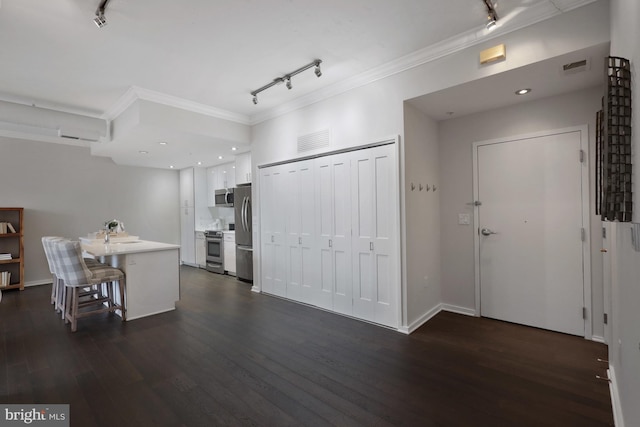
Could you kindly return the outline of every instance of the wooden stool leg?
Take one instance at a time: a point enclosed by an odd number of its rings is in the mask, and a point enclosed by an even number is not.
[[[125,278],[123,277],[122,279],[118,281],[120,296],[120,301],[122,321],[126,321],[126,310],[125,289]]]

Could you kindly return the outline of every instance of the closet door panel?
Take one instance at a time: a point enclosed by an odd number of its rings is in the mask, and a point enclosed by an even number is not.
[[[332,169],[330,157],[323,157],[315,160],[316,179],[315,184],[315,193],[317,209],[316,225],[320,263],[318,274],[319,289],[314,298],[314,304],[325,309],[333,310],[333,282],[334,284],[333,251],[330,242],[333,236],[333,196]]]
[[[353,315],[352,290],[351,227],[351,175],[350,154],[342,154],[331,156],[332,172],[332,193],[333,207],[332,218],[333,232],[331,245],[333,252],[332,260],[334,272],[333,279],[333,309],[340,313]]]
[[[312,160],[300,163],[299,175],[300,227],[300,234],[299,238],[301,254],[301,273],[300,280],[302,301],[309,304],[315,304],[315,295],[319,292],[320,284],[318,276],[319,265],[320,261],[318,255],[318,240],[315,227],[317,212],[314,190],[315,188],[315,174]]]
[[[299,242],[301,231],[300,192],[299,174],[296,162],[284,166],[285,170],[283,176],[282,206],[281,215],[285,217],[286,243],[286,297],[298,301],[302,300],[301,290],[302,272],[302,261],[301,246]]]

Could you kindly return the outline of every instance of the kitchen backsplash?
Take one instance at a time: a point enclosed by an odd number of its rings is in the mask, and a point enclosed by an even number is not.
[[[216,220],[220,220],[220,227],[223,229],[228,229],[228,225],[234,222],[234,208],[230,207],[208,207],[206,208],[198,209],[196,213],[196,219],[195,230],[207,230],[216,228]]]

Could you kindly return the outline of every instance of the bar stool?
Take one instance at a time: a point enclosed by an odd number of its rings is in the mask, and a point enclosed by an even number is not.
[[[43,236],[41,239],[43,247],[48,264],[50,272],[52,275],[52,281],[51,304],[53,304],[55,310],[61,312],[61,316],[64,320],[65,312],[65,289],[63,279],[56,274],[56,259],[53,252],[53,243],[57,241],[66,240],[62,237],[56,236]],[[85,263],[89,269],[105,265],[92,258],[84,258]]]
[[[114,312],[120,309],[122,316],[122,320],[126,321],[126,308],[124,295],[125,281],[125,274],[119,269],[102,264],[89,269],[82,257],[82,251],[79,242],[66,240],[53,241],[54,253],[56,260],[56,274],[63,279],[66,291],[65,312],[65,323],[70,321],[72,333],[77,330],[77,320],[83,317],[106,312]],[[119,288],[120,298],[120,304],[115,299],[115,289],[116,283]],[[107,285],[107,295],[103,295],[102,288],[103,283]],[[83,288],[92,288],[91,292],[82,294]],[[86,297],[81,301],[82,296]]]

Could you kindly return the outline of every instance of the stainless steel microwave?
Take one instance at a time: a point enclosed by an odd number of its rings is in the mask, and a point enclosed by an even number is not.
[[[233,187],[228,189],[221,189],[215,190],[214,197],[215,195],[215,207],[234,207],[234,191]]]

